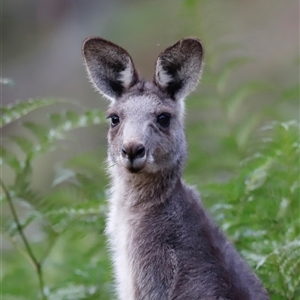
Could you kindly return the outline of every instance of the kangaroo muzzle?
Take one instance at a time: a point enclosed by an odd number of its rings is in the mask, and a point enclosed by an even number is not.
[[[146,162],[146,151],[145,146],[141,143],[130,141],[131,142],[126,142],[122,145],[121,152],[121,160],[125,168],[129,170],[130,172],[135,173],[139,171],[145,166]]]

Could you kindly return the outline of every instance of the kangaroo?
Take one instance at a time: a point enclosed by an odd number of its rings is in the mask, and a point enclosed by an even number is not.
[[[110,119],[110,128],[108,134],[108,172],[111,178],[111,185],[106,233],[110,244],[114,269],[117,297],[121,300],[263,300],[270,299],[260,281],[206,212],[195,189],[185,184],[182,174],[187,154],[187,148],[184,130],[184,99],[197,86],[203,66],[203,46],[198,38],[185,38],[163,51],[157,59],[153,81],[145,81],[140,78],[129,54],[122,48],[97,36],[86,40],[83,45],[83,57],[89,77],[97,90],[111,101],[107,114]]]

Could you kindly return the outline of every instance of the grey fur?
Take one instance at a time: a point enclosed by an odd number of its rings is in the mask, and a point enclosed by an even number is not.
[[[201,74],[203,54],[202,44],[198,39],[192,38],[183,39],[165,50],[158,58],[153,82],[146,82],[138,78],[131,57],[124,49],[100,38],[91,38],[84,43],[83,54],[87,69],[91,79],[97,89],[112,101],[108,113],[113,122],[108,134],[108,171],[111,177],[111,195],[109,201],[109,213],[107,223],[107,234],[110,242],[115,274],[118,299],[125,300],[268,300],[268,294],[257,277],[252,271],[208,215],[202,205],[197,192],[183,182],[182,174],[187,152],[183,125],[184,99],[195,87]]]

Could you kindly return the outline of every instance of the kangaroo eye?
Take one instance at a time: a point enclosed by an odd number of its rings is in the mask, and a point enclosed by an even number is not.
[[[170,114],[166,113],[164,113],[160,114],[157,118],[157,123],[161,126],[165,128],[166,128],[170,125],[170,121],[171,117]]]
[[[117,125],[120,121],[118,116],[117,115],[113,115],[109,118],[111,118],[111,126],[113,127]]]

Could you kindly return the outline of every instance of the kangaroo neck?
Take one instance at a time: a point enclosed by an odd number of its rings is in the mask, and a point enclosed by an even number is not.
[[[111,172],[112,182],[112,187],[113,199],[123,206],[135,208],[140,207],[144,209],[154,207],[162,204],[171,197],[176,185],[181,184],[181,173],[177,168],[172,170],[165,170],[154,173],[144,173],[132,174],[123,170],[115,170]],[[114,194],[118,194],[117,198]]]

